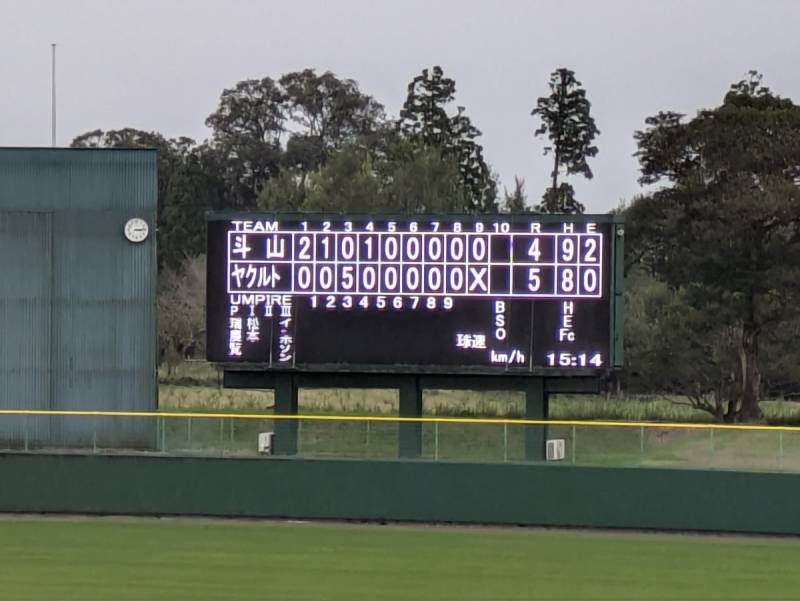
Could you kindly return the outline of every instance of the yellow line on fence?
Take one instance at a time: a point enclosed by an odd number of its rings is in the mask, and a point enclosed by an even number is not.
[[[187,418],[210,419],[309,421],[356,422],[423,423],[481,425],[565,426],[592,427],[651,428],[660,429],[766,431],[800,432],[800,426],[779,426],[734,424],[655,422],[594,420],[541,420],[514,418],[473,418],[437,417],[362,416],[318,415],[290,415],[263,413],[220,413],[163,411],[165,412],[82,410],[0,409],[0,416],[68,416],[142,418]]]

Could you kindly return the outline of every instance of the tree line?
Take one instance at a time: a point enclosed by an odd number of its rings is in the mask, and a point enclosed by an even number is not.
[[[522,180],[516,179],[514,191],[500,198],[497,177],[486,160],[480,140],[482,133],[455,99],[456,83],[437,66],[424,70],[409,83],[407,97],[397,119],[388,118],[383,105],[360,89],[355,81],[308,69],[280,76],[241,81],[221,94],[217,109],[204,121],[211,131],[210,139],[199,143],[187,137],[167,138],[160,133],[130,129],[89,131],[73,139],[72,147],[150,147],[158,150],[158,268],[178,268],[186,257],[204,253],[204,215],[207,210],[293,210],[435,212],[493,212],[500,209],[529,210]],[[585,94],[570,70],[559,69],[550,81],[551,95],[539,99],[533,113],[542,123],[536,134],[547,134],[552,142],[544,152],[554,152],[553,187],[546,192],[537,210],[549,212],[582,212],[569,185],[557,182],[560,170],[592,177],[585,159],[598,151],[590,143],[597,132]]]
[[[498,178],[484,156],[480,131],[457,101],[455,82],[436,65],[413,78],[398,118],[387,117],[384,107],[350,80],[309,69],[273,78],[245,80],[222,92],[217,109],[205,121],[212,135],[204,142],[130,129],[88,132],[74,139],[73,146],[155,147],[158,151],[159,340],[163,359],[171,360],[202,347],[205,233],[204,214],[208,209],[382,212],[513,212],[582,213],[584,209],[569,181],[569,176],[593,177],[589,162],[599,152],[594,142],[598,132],[586,91],[571,70],[562,67],[551,74],[545,94],[534,102],[532,134],[549,140],[543,152],[551,158],[550,183],[537,203],[529,203],[523,179],[516,177],[512,189],[499,193]],[[759,402],[765,395],[800,393],[800,314],[800,106],[766,88],[759,73],[753,72],[731,86],[717,107],[700,109],[694,117],[663,110],[646,119],[642,129],[634,132],[641,182],[649,190],[619,207],[626,219],[626,364],[615,385],[632,393],[669,394],[726,422],[761,418]]]

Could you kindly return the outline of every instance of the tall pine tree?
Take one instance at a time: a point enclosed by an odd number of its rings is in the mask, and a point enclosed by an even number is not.
[[[471,211],[496,211],[497,191],[497,182],[483,156],[483,147],[476,141],[482,134],[465,113],[464,107],[458,107],[456,114],[451,117],[446,110],[447,105],[453,101],[455,92],[455,81],[445,76],[438,65],[429,70],[425,69],[408,85],[408,95],[400,114],[399,129],[410,139],[418,142],[425,147],[438,149],[445,156],[453,158],[457,163],[466,199],[464,209]]]
[[[559,174],[563,168],[567,175],[580,174],[589,179],[594,177],[586,159],[596,155],[599,149],[591,143],[599,132],[590,113],[591,106],[580,81],[576,80],[574,72],[565,68],[559,68],[551,74],[549,83],[550,95],[538,98],[537,103],[531,114],[540,118],[541,123],[534,136],[547,135],[552,144],[544,148],[544,155],[553,154],[553,169],[551,173],[551,186],[547,189],[537,210],[547,213],[583,213],[584,206],[576,200],[572,186],[566,182],[559,184]]]
[[[450,78],[444,77],[441,67],[435,66],[431,69],[425,69],[409,83],[407,98],[400,112],[400,129],[411,138],[418,139],[426,146],[445,146],[450,142],[451,134],[451,121],[445,108],[454,98],[455,88],[455,81]]]

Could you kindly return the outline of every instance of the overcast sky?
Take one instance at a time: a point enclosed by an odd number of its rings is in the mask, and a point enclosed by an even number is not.
[[[309,67],[354,79],[396,116],[405,98],[407,83],[424,67],[438,64],[457,82],[456,100],[483,132],[484,156],[500,174],[502,184],[511,187],[515,173],[525,178],[530,199],[538,200],[546,185],[551,162],[540,154],[544,141],[533,139],[534,120],[529,114],[538,96],[545,94],[550,71],[563,66],[573,69],[585,86],[600,133],[596,142],[601,152],[591,163],[595,179],[572,178],[579,197],[590,211],[605,212],[639,191],[632,131],[642,127],[646,116],[669,109],[693,114],[698,108],[718,105],[729,85],[754,68],[764,73],[766,85],[800,103],[800,0],[597,1],[345,0],[224,0],[104,0],[86,1],[0,0],[0,146],[45,146],[50,144],[50,43],[57,42],[58,145],[68,145],[73,137],[88,130],[132,127],[158,131],[169,137],[186,135],[201,141],[210,135],[203,121],[215,109],[221,90],[245,78],[277,77],[286,72]]]

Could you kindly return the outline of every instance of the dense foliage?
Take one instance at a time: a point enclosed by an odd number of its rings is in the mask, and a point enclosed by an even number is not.
[[[772,340],[797,320],[800,287],[800,107],[763,87],[759,74],[751,73],[749,78],[733,85],[718,108],[702,110],[688,122],[679,113],[663,112],[646,120],[647,129],[635,133],[643,183],[662,183],[663,188],[635,200],[627,211],[629,256],[632,263],[666,286],[657,302],[663,304],[651,321],[654,352],[663,354],[647,372],[672,373],[679,386],[697,405],[728,421],[757,419],[762,415],[758,404],[762,390],[762,341]],[[795,353],[790,344],[785,352]]]

